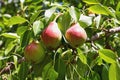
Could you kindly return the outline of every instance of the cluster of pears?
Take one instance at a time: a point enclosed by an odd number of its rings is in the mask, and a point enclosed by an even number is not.
[[[49,49],[56,49],[60,46],[63,34],[62,36],[62,34],[59,28],[57,23],[55,22],[57,21],[53,21],[51,22],[50,22],[48,26],[43,30],[41,35],[40,37],[44,45]],[[80,23],[74,23],[73,25],[66,30],[65,35],[64,35],[67,42],[71,47],[75,48],[83,44],[86,40],[87,36],[86,31],[78,24]],[[25,59],[32,62],[38,63],[42,61],[44,59],[45,55],[45,51],[41,44],[39,43],[37,43],[34,41],[31,43],[27,46],[26,46],[24,54],[25,55]]]

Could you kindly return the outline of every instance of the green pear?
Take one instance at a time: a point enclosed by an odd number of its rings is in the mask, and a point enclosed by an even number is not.
[[[74,48],[75,48],[81,45],[86,41],[87,37],[86,31],[78,24],[80,23],[76,23],[74,24],[69,28],[66,30],[65,37],[68,43]]]
[[[62,36],[62,34],[59,28],[58,29],[58,24],[54,21],[52,22],[50,22],[48,26],[44,29],[41,35],[41,38],[46,47],[50,49],[54,49],[58,48],[61,42]]]
[[[26,46],[24,53],[25,58],[28,62],[29,61],[33,63],[37,63],[42,62],[45,56],[45,52],[44,49],[40,43],[33,41],[33,42]]]

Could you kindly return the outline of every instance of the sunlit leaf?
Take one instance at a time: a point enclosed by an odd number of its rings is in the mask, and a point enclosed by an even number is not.
[[[90,11],[94,13],[99,14],[109,15],[109,11],[110,12],[108,8],[102,5],[94,5],[92,6],[91,6],[87,9]]]
[[[14,63],[15,67],[16,70],[17,68],[18,57],[17,56],[13,56]]]
[[[44,26],[42,22],[40,21],[35,21],[33,24],[33,30],[35,37],[39,32],[40,34],[41,29],[45,27]]]
[[[120,20],[120,11],[116,11],[115,14],[117,19]]]
[[[120,75],[119,77],[120,71],[120,65],[119,67],[120,64],[114,63],[112,63],[109,69],[109,80],[120,80]]]
[[[15,33],[2,33],[1,36],[3,36],[7,38],[14,38],[15,39],[20,37]]]
[[[83,53],[81,53],[83,52],[79,50],[81,49],[77,49],[79,58],[81,61],[82,62],[85,64],[87,64],[87,59]]]
[[[101,58],[108,63],[115,63],[116,61],[116,56],[114,52],[108,49],[101,49],[98,51]]]
[[[27,26],[21,26],[17,28],[17,33],[19,36],[23,34],[28,28]]]
[[[27,21],[26,19],[20,16],[15,16],[11,17],[8,21],[8,26],[14,25],[17,24],[21,24]]]
[[[50,18],[53,13],[55,12],[56,8],[54,7],[52,8],[51,8],[45,11],[45,16],[46,18]]]
[[[116,11],[118,11],[119,13],[120,9],[120,1],[119,1],[116,7]]]
[[[82,13],[79,20],[79,21],[84,23],[86,26],[90,26],[92,23],[92,17],[83,15]],[[81,26],[82,26],[82,25],[81,24]]]
[[[24,3],[25,0],[20,0],[21,3]]]
[[[3,60],[11,58],[9,57],[11,56],[6,57],[0,56],[0,60]]]
[[[8,54],[16,45],[15,46],[14,41],[11,41],[7,46],[5,50],[5,55],[9,55]]]
[[[98,4],[99,3],[98,0],[84,0],[82,1],[88,4]]]

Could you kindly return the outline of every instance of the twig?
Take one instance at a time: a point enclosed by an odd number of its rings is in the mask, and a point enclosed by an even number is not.
[[[106,37],[110,36],[110,35],[115,33],[120,32],[120,26],[118,27],[112,28],[106,31],[104,31],[97,33],[90,38],[92,39],[89,39],[85,42],[89,42],[97,40],[103,38],[101,37]]]
[[[8,62],[6,66],[7,67],[5,67],[1,69],[0,70],[0,75],[4,74],[5,73],[9,73],[11,69],[14,69],[15,67],[14,62]],[[25,61],[24,57],[22,58],[19,60],[18,59],[18,64],[20,64]]]

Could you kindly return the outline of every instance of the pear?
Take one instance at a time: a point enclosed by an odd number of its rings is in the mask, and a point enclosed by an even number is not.
[[[44,49],[40,43],[33,41],[33,42],[26,46],[24,53],[25,59],[30,62],[35,63],[37,63],[42,62],[45,56],[45,52]]]
[[[48,26],[44,29],[41,35],[41,38],[45,46],[50,49],[54,49],[58,48],[61,42],[62,36],[62,34],[59,28],[58,29],[58,25],[55,21],[51,21],[53,22],[50,22]]]
[[[69,28],[66,30],[65,37],[68,43],[74,48],[75,48],[81,45],[86,41],[87,37],[86,31],[78,24],[80,23],[76,23],[74,24]]]

